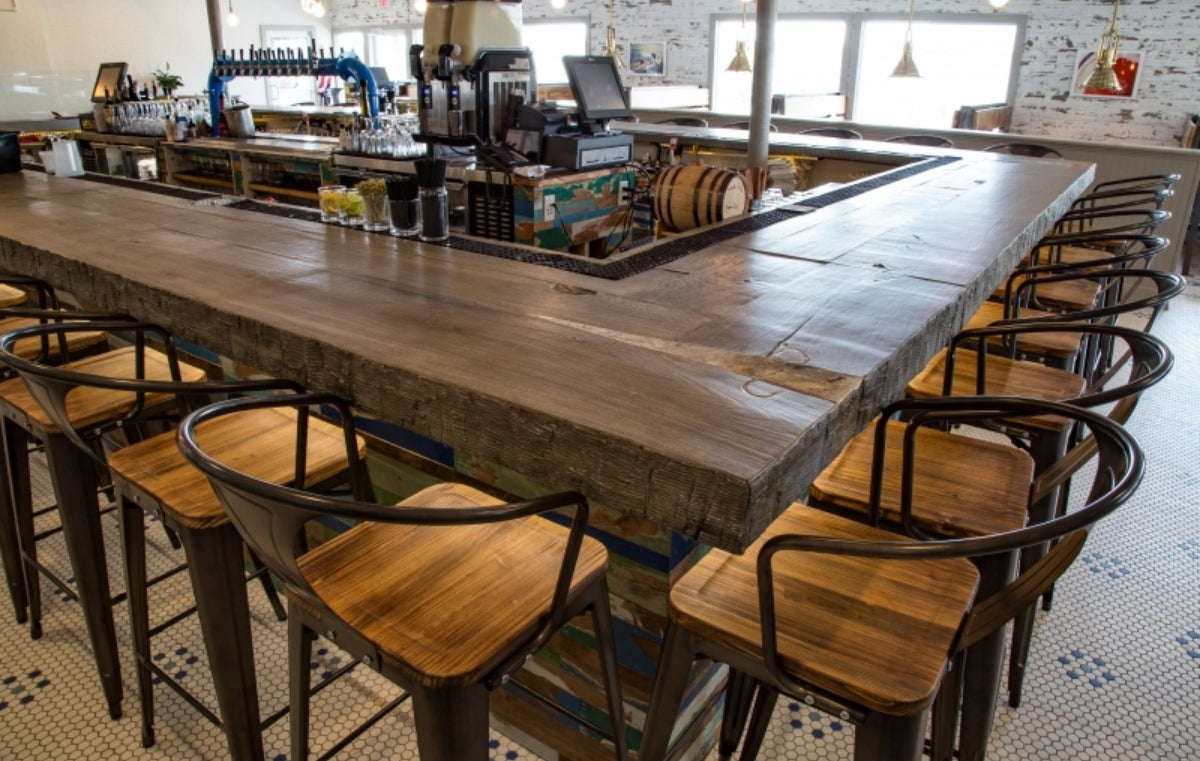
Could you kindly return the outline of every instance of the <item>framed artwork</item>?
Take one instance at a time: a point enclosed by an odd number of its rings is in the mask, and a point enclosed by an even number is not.
[[[1078,51],[1071,92],[1072,96],[1118,98],[1135,98],[1144,60],[1143,53],[1139,51],[1124,52],[1118,51],[1113,70],[1121,86],[1121,90],[1099,90],[1086,87],[1086,82],[1095,70],[1097,57],[1096,51],[1082,51]]]
[[[630,52],[628,68],[631,73],[652,76],[663,76],[665,72],[665,43],[659,42],[631,42],[630,47]]]

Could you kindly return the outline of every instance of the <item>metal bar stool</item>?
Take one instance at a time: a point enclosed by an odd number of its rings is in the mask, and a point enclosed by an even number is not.
[[[154,744],[153,676],[157,676],[226,733],[231,759],[257,761],[263,757],[262,729],[282,716],[283,711],[260,722],[241,540],[203,474],[184,460],[175,442],[175,431],[167,431],[119,449],[97,463],[111,471],[118,505],[141,708],[143,747]],[[178,537],[184,551],[220,712],[220,718],[153,662],[150,637],[182,619],[190,610],[151,629],[149,612],[143,511],[153,514]],[[193,382],[152,381],[103,376],[11,358],[10,363],[30,384],[38,387],[49,417],[90,457],[95,453],[80,431],[71,428],[65,399],[79,389],[100,389],[141,394],[170,394],[184,413],[213,395],[303,391],[297,384],[280,380]],[[219,441],[214,451],[266,480],[284,483],[292,479],[294,462],[282,456],[294,439],[295,416],[283,410],[257,411],[245,419],[219,421],[205,431]],[[321,490],[345,482],[348,469],[340,428],[315,420],[310,433],[306,481]],[[24,329],[0,341],[0,359],[8,344],[50,336],[57,337],[84,330],[82,326],[52,325]],[[87,327],[155,333],[160,329],[148,324],[94,323]],[[256,572],[280,621],[286,617],[269,578],[262,570]],[[359,460],[365,453],[365,443],[357,441]]]
[[[483,761],[488,758],[488,692],[509,680],[570,618],[590,611],[595,628],[618,761],[626,757],[623,715],[605,576],[608,554],[601,543],[584,535],[589,510],[584,496],[567,492],[508,505],[464,484],[437,484],[393,506],[375,505],[365,468],[352,468],[354,501],[338,500],[308,491],[303,474],[311,406],[324,405],[337,410],[348,447],[354,446],[355,430],[348,403],[330,395],[305,395],[294,397],[246,398],[217,403],[187,416],[179,430],[179,445],[186,458],[206,473],[243,539],[282,580],[289,600],[289,671],[292,760],[308,759],[310,649],[318,632],[411,694],[421,761]],[[205,426],[283,405],[298,409],[295,443],[282,454],[296,459],[296,489],[256,479],[238,463],[219,460]],[[309,551],[302,540],[305,523],[322,515],[359,522],[353,528]],[[536,515],[558,509],[571,516],[569,529]],[[368,723],[406,698],[402,695]]]
[[[902,524],[919,508],[921,497],[914,465],[926,441],[918,428],[1017,416],[1067,415],[1087,425],[1101,453],[1094,487],[1086,507],[1044,524],[976,538],[916,541],[799,504],[791,505],[742,556],[712,549],[671,591],[668,623],[639,759],[655,761],[665,758],[676,711],[684,693],[693,659],[701,655],[730,663],[733,700],[728,700],[720,751],[722,759],[735,751],[753,695],[753,716],[740,758],[756,757],[777,695],[783,693],[857,724],[854,758],[914,761],[922,756],[930,711],[956,710],[964,654],[988,637],[1069,565],[1081,547],[1088,528],[1128,499],[1139,482],[1143,467],[1140,449],[1121,427],[1087,410],[1057,403],[994,397],[899,402],[883,414],[904,410],[912,415],[901,434],[903,449],[898,477],[882,475],[881,465],[871,483],[872,513],[881,512],[884,501],[896,505]],[[990,594],[975,590],[979,573],[963,559],[1012,555],[1023,546],[1065,537],[1037,567]],[[947,718],[939,715],[934,728],[947,731]]]
[[[44,575],[68,596],[80,603],[110,716],[117,719],[121,714],[122,687],[111,605],[118,600],[110,592],[100,516],[98,492],[103,480],[91,457],[83,454],[71,439],[76,430],[85,431],[87,444],[99,447],[101,437],[119,428],[130,433],[170,408],[168,394],[129,394],[87,389],[71,396],[67,409],[71,427],[61,428],[50,418],[33,389],[18,377],[0,383],[0,410],[4,418],[4,436],[12,519],[16,524],[25,575],[30,633],[35,639],[41,636],[41,608],[40,577]],[[75,580],[74,588],[37,560],[28,474],[28,449],[31,438],[44,446],[66,546]],[[204,371],[178,361],[169,340],[164,351],[151,350],[139,336],[137,343],[66,363],[63,367],[83,372],[130,378],[200,380]],[[2,361],[24,362],[14,350],[26,336],[6,335],[1,341],[6,351]],[[46,314],[48,320],[71,320],[73,314]],[[96,330],[90,323],[76,324],[81,332]],[[106,324],[126,326],[128,322],[114,321]]]

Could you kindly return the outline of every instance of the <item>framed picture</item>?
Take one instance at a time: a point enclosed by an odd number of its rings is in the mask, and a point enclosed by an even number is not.
[[[628,69],[631,73],[652,76],[663,76],[665,72],[665,43],[659,42],[632,42],[630,46],[630,53]]]
[[[1078,51],[1071,92],[1072,96],[1118,98],[1135,98],[1144,61],[1143,54],[1138,51],[1124,52],[1118,51],[1113,70],[1121,86],[1120,90],[1099,90],[1086,87],[1086,83],[1096,68],[1097,55],[1096,51],[1082,51]]]

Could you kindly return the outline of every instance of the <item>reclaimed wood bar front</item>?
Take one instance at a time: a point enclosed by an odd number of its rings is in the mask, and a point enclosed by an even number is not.
[[[1092,180],[1091,165],[962,152],[961,159],[806,214],[800,214],[616,281],[505,258],[33,172],[0,175],[0,267],[43,279],[101,308],[160,323],[188,340],[268,373],[344,396],[364,411],[556,489],[573,488],[620,514],[605,528],[632,546],[637,534],[655,530],[740,552],[803,489],[856,430],[892,399]],[[614,559],[616,614],[633,628],[629,669],[623,669],[632,732],[637,735],[652,674],[652,664],[671,573],[681,562],[672,539],[663,541],[654,589]],[[551,727],[538,741],[556,747],[568,742]]]

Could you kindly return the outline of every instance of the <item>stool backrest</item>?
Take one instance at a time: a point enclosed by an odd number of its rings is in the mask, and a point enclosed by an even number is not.
[[[892,142],[918,145],[934,147],[954,148],[954,143],[951,139],[937,135],[915,134],[908,135],[899,135],[886,138],[884,142]]]
[[[985,152],[1004,153],[1011,155],[1039,158],[1047,157],[1060,159],[1064,158],[1063,154],[1055,148],[1035,143],[1021,142],[1008,142],[989,146],[983,149]]]
[[[767,541],[758,555],[757,566],[764,660],[780,684],[803,694],[806,688],[789,677],[778,656],[772,559],[781,552],[809,552],[877,558],[916,559],[990,556],[1065,538],[1063,549],[1049,554],[1030,568],[1023,570],[1015,581],[992,597],[976,601],[975,610],[964,622],[956,649],[961,650],[1011,619],[1041,594],[1070,564],[1082,546],[1087,530],[1130,498],[1139,484],[1145,467],[1142,452],[1132,437],[1118,424],[1090,410],[1068,404],[1014,398],[1013,397],[948,397],[920,400],[902,400],[883,410],[876,436],[885,436],[888,419],[899,413],[908,416],[904,437],[900,501],[902,515],[911,517],[917,427],[1000,422],[1007,418],[1044,415],[1062,415],[1089,429],[1098,460],[1085,506],[1047,521],[1009,532],[973,538],[876,542],[783,534]],[[872,506],[877,513],[882,485],[882,446],[875,444],[879,464],[872,478]]]
[[[799,130],[794,134],[805,135],[812,135],[835,138],[848,139],[863,139],[863,135],[855,130],[847,128],[833,127],[821,127]]]
[[[1173,185],[1181,179],[1181,175],[1177,173],[1169,173],[1161,175],[1148,175],[1136,176],[1105,181],[1093,185],[1091,191],[1093,193],[1117,189],[1161,189],[1168,190],[1172,189]]]
[[[22,377],[34,398],[59,430],[83,450],[100,460],[89,440],[104,430],[125,425],[139,418],[145,410],[147,395],[172,394],[170,404],[180,413],[185,412],[201,398],[219,394],[251,393],[273,391],[299,392],[303,389],[296,383],[275,379],[191,382],[182,380],[177,352],[171,334],[159,326],[122,319],[70,321],[74,313],[60,313],[47,318],[47,323],[20,329],[0,336],[0,361],[12,368]],[[117,331],[133,335],[135,377],[109,377],[61,366],[53,366],[21,357],[12,351],[21,339],[57,340],[65,346],[65,335],[74,332],[93,332],[98,330]],[[129,393],[133,401],[118,418],[80,429],[73,423],[68,405],[70,394],[81,387],[101,388]],[[158,343],[167,359],[170,380],[145,378],[145,352],[152,342]]]

